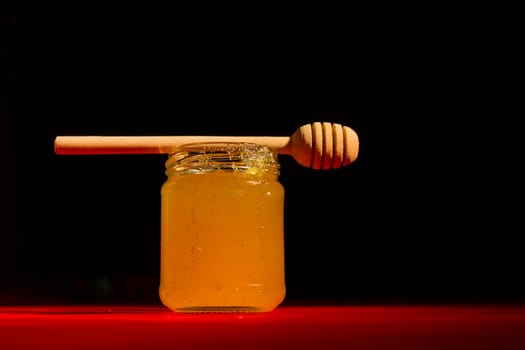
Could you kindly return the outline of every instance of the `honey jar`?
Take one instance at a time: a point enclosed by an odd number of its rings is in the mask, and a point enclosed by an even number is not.
[[[182,145],[171,151],[165,164],[167,178],[161,189],[161,255],[159,296],[165,306],[176,312],[267,312],[276,308],[285,299],[284,238],[284,188],[278,180],[280,173],[277,155],[267,147],[255,143],[229,142],[207,142]]]

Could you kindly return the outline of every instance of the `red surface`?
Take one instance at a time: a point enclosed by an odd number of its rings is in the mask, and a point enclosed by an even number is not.
[[[486,305],[482,306],[282,306],[268,314],[176,314],[160,306],[49,306],[0,307],[0,350],[18,349],[188,349],[319,349],[323,350],[338,349],[525,349],[525,306],[508,306]]]

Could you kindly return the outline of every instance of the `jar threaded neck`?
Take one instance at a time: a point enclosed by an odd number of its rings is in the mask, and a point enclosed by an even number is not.
[[[273,175],[278,176],[280,173],[280,166],[277,159],[277,155],[266,146],[250,143],[221,143],[210,142],[208,143],[197,143],[184,145],[172,150],[165,164],[167,176],[176,175],[197,174],[215,171],[236,172],[254,175]]]

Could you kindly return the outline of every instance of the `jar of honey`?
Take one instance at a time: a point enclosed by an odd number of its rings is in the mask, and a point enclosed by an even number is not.
[[[280,173],[277,155],[268,148],[256,143],[208,143],[188,144],[172,150],[166,163],[167,179],[161,190],[161,268],[159,294],[162,303],[171,310],[178,312],[268,312],[277,307],[285,298],[284,249],[284,189],[278,178]]]

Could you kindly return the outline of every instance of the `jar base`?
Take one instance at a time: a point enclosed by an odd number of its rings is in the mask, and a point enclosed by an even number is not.
[[[175,308],[174,311],[184,313],[243,313],[264,312],[269,311],[262,308],[250,306],[191,306],[189,307]]]

